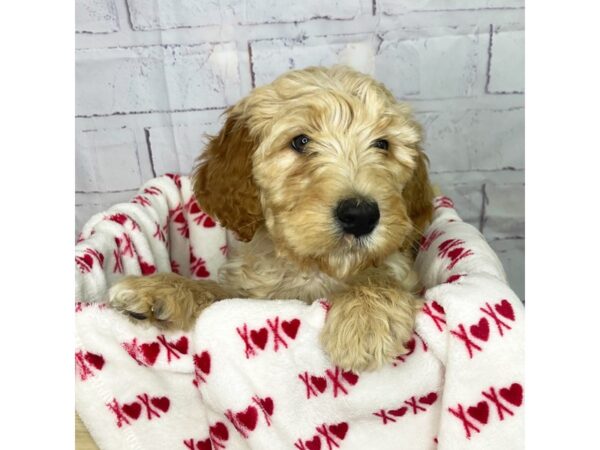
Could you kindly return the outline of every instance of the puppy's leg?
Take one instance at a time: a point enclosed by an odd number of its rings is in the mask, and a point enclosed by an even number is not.
[[[329,297],[331,304],[321,337],[321,342],[333,363],[345,370],[357,371],[374,370],[391,361],[397,356],[406,353],[405,345],[411,338],[414,328],[416,314],[423,303],[415,296],[404,290],[396,282],[374,279],[352,286],[347,290]]]
[[[116,309],[123,312],[136,321],[144,321],[166,329],[177,329],[186,330],[190,328],[203,309],[215,301],[229,297],[233,295],[213,281],[198,281],[189,279],[173,273],[162,273],[149,276],[130,276],[123,279],[113,286],[109,292],[109,304]]]

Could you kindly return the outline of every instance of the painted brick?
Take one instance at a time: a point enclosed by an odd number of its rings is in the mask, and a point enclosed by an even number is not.
[[[223,107],[238,100],[240,93],[237,52],[233,43],[205,44],[189,46],[161,46],[82,50],[78,52],[76,60],[76,112],[79,116],[116,114],[142,112],[191,110]]]
[[[413,11],[442,11],[497,8],[515,8],[524,6],[524,0],[377,0],[377,10],[388,15],[402,14]]]
[[[524,184],[498,184],[493,183],[486,183],[486,193],[487,199],[485,219],[485,223],[483,229],[484,234],[488,239],[524,237],[524,230],[525,226],[524,221],[525,210],[524,203]]]
[[[302,38],[298,39],[277,39],[256,41],[251,44],[252,52],[252,67],[256,86],[266,84],[287,70],[315,65],[347,64],[361,71],[373,74],[389,88],[398,98],[441,98],[471,96],[478,83],[483,84],[486,69],[485,62],[489,38],[487,32],[481,33],[474,27],[468,35],[447,35],[410,39],[394,37],[394,34],[383,34],[381,43],[375,36],[365,34]]]
[[[162,0],[158,2],[154,0],[127,0],[127,3],[133,30],[150,30],[217,25],[224,22],[233,20],[232,11],[244,3],[238,0],[205,0],[201,1],[193,0]]]
[[[490,245],[497,254],[503,265],[506,273],[508,282],[513,291],[517,294],[522,301],[525,301],[525,241],[522,239],[503,239],[490,241]]]
[[[294,39],[274,39],[251,42],[252,62],[253,74],[256,86],[267,84],[287,70],[304,68],[310,66],[320,65],[347,64],[357,69],[369,73],[373,73],[375,51],[377,44],[375,38],[365,35],[338,35],[340,36],[317,37]]]
[[[208,0],[204,1],[186,0],[163,0],[159,2],[152,0],[127,0],[133,30],[148,30],[196,27],[200,26],[230,24],[249,24],[295,22],[300,22],[317,18],[342,19],[351,19],[365,12],[371,13],[370,7],[371,3],[364,0],[335,0],[324,2],[320,0],[306,0],[302,2],[282,2],[278,0]]]
[[[117,11],[115,5],[114,0],[76,0],[75,5],[76,27],[76,31],[82,33],[109,33],[118,31],[119,27]]]
[[[424,148],[430,158],[431,170],[436,171],[494,170],[508,167],[520,169],[524,167],[524,112],[522,108],[504,110],[451,110],[439,112],[416,113],[417,118],[424,128],[425,141]]]
[[[375,58],[375,75],[382,82],[399,98],[418,98],[423,99],[461,97],[466,97],[476,94],[479,86],[485,78],[486,72],[485,64],[489,39],[488,30],[483,31],[474,26],[468,34],[454,34],[449,28],[443,36],[417,37],[423,33],[415,32],[416,37],[408,39],[404,37],[396,38],[393,32],[384,34],[379,50]]]
[[[492,36],[491,56],[487,91],[490,93],[524,93],[524,66],[525,62],[524,47],[524,31],[515,31],[499,32],[495,31]]]
[[[454,202],[456,211],[463,220],[479,229],[482,204],[482,183],[470,183],[444,184],[439,183],[435,174],[431,174],[431,180],[433,184],[437,184],[443,194],[451,198]]]
[[[154,127],[147,129],[152,155],[153,166],[157,175],[159,175],[170,172],[186,174],[190,173],[195,160],[203,150],[206,142],[205,134],[216,134],[219,130],[219,124],[215,122],[186,125],[169,126],[159,127]]]
[[[131,129],[123,128],[121,129],[112,129],[80,131],[76,137],[76,190],[84,192],[107,191],[116,191],[132,189],[137,189],[142,183],[138,158],[138,150],[134,134]]]

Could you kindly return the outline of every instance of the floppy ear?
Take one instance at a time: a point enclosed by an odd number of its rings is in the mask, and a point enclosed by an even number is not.
[[[416,230],[414,238],[418,239],[430,222],[433,214],[433,200],[434,194],[429,180],[427,167],[428,163],[428,158],[418,146],[417,151],[416,165],[412,177],[404,187],[403,194],[408,210],[408,214]]]
[[[200,206],[206,213],[215,218],[226,228],[236,233],[239,240],[250,241],[258,228],[264,221],[257,188],[252,177],[252,155],[258,144],[250,136],[243,115],[243,109],[234,106],[226,111],[227,116],[225,124],[218,135],[210,138],[207,148],[197,161],[193,174],[193,186],[194,194]]]

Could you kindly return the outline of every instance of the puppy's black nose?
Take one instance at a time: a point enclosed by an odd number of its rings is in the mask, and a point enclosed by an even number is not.
[[[380,218],[380,214],[378,206],[376,202],[364,199],[354,198],[350,198],[341,201],[337,206],[335,213],[338,221],[344,231],[357,237],[368,234],[374,229]]]

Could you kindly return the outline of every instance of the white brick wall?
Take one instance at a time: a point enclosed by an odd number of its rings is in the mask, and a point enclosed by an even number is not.
[[[255,86],[267,83],[284,71],[309,65],[344,63],[371,74],[389,86],[395,95],[410,102],[426,131],[426,148],[431,160],[432,179],[455,200],[460,214],[484,233],[504,261],[513,287],[523,297],[524,192],[524,19],[523,0],[347,0],[288,2],[271,0],[76,0],[76,111],[77,147],[76,220],[78,229],[91,214],[130,197],[143,180],[168,171],[188,172],[203,146],[203,134],[218,131],[221,113]]]

